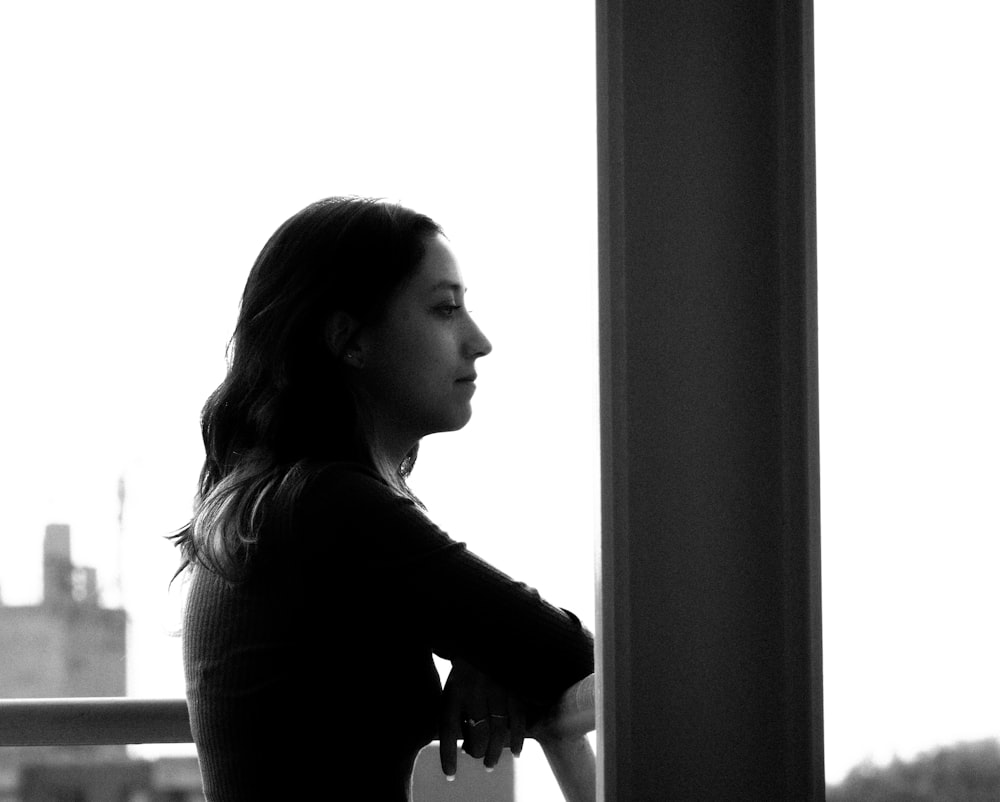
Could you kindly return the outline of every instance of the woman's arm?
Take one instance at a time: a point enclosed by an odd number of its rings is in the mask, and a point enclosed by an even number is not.
[[[595,689],[595,674],[590,674],[567,689],[559,700],[544,717],[530,728],[528,735],[543,743],[552,741],[571,740],[584,736],[596,728]]]
[[[437,528],[412,501],[400,498],[366,472],[332,465],[327,474],[330,481],[319,485],[313,498],[318,502],[308,517],[315,521],[337,521],[337,536],[318,539],[319,543],[336,548],[329,559],[339,565],[351,565],[351,581],[362,582],[370,575],[378,588],[377,594],[363,594],[380,608],[371,615],[390,615],[445,660],[461,659],[480,670],[523,702],[532,721],[557,702],[565,690],[594,671],[594,639],[574,614],[548,603],[533,589],[496,569]],[[311,563],[322,565],[330,564],[318,556]]]
[[[525,706],[529,721],[536,721],[528,735],[541,743],[563,789],[574,802],[592,799],[595,779],[593,752],[585,735],[595,729],[593,637],[574,614],[546,602],[536,591],[501,572],[438,529],[412,501],[398,497],[367,471],[347,466],[330,466],[331,481],[312,497],[318,502],[308,517],[318,521],[338,521],[337,537],[318,540],[325,546],[337,544],[336,564],[351,564],[353,577],[377,576],[378,594],[364,596],[407,625],[409,634],[427,643],[440,657],[465,662],[491,678]],[[460,721],[481,722],[481,712],[470,708]],[[448,774],[450,758],[443,766]]]
[[[594,685],[595,676],[591,674],[569,688],[547,716],[529,731],[529,736],[538,740],[567,802],[594,802],[596,798],[596,761],[594,753],[586,734],[596,728]]]
[[[541,745],[554,775],[567,802],[596,802],[596,759],[589,741],[584,735],[575,739],[546,742],[542,741]]]

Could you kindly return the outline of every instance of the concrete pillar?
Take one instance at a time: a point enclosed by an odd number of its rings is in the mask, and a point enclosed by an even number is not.
[[[811,2],[772,0],[738,3],[719,0],[597,0],[602,448],[602,595],[599,609],[600,767],[604,799],[620,802],[658,800],[822,800],[824,795],[822,734],[814,157]]]

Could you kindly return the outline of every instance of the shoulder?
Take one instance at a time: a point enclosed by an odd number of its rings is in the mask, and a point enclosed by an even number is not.
[[[310,477],[310,488],[335,489],[342,487],[383,488],[389,490],[388,486],[373,467],[360,462],[350,461],[319,462],[308,466]]]
[[[312,467],[298,506],[299,513],[305,517],[305,521],[320,522],[346,528],[362,527],[367,531],[382,531],[386,533],[411,533],[422,530],[440,532],[427,517],[423,509],[411,498],[402,495],[390,486],[372,467],[357,462],[332,462]]]
[[[328,512],[334,507],[346,510],[358,507],[368,507],[402,502],[412,504],[411,500],[401,496],[370,466],[356,462],[330,462],[311,466],[303,491],[303,501],[312,506],[325,507]]]

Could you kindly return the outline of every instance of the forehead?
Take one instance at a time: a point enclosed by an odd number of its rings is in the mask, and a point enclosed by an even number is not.
[[[464,286],[461,271],[456,258],[450,247],[443,237],[439,236],[427,242],[425,254],[410,285],[411,289],[418,292],[434,292],[448,290],[464,291]]]

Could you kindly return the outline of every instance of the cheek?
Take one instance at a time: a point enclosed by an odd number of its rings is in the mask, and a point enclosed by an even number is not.
[[[440,371],[418,342],[397,341],[393,349],[382,352],[366,366],[366,374],[363,378],[372,393],[381,400],[412,406],[432,393],[432,388],[441,382],[435,380]]]
[[[400,342],[396,360],[401,372],[406,373],[413,377],[421,377],[428,381],[447,375],[455,371],[454,346],[447,332],[423,331],[418,330],[412,333],[411,337]]]
[[[461,393],[456,394],[455,380],[459,371],[459,346],[451,331],[417,326],[395,332],[381,340],[371,351],[361,380],[367,384],[370,392],[383,401],[405,406],[397,412],[432,411],[428,408],[445,404],[451,406],[462,401]]]

